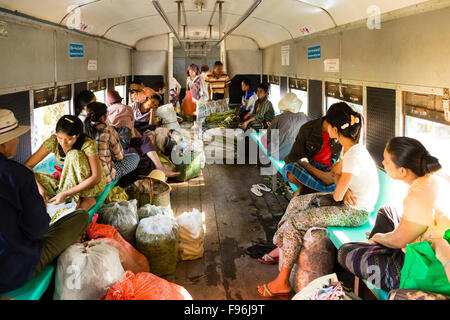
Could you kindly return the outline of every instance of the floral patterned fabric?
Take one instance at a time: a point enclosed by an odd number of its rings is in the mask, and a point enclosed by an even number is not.
[[[290,270],[298,259],[302,246],[304,235],[309,228],[316,227],[321,227],[323,228],[331,226],[344,227],[359,227],[367,222],[369,214],[367,211],[354,209],[346,206],[313,207],[310,202],[318,195],[325,195],[328,193],[316,193],[293,198],[289,204],[285,214],[278,225],[278,229],[274,236],[274,244],[282,250],[282,265]]]

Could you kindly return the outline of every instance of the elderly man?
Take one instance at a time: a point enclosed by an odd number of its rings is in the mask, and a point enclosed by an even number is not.
[[[0,294],[17,289],[38,274],[62,252],[68,247],[76,242],[79,237],[83,234],[88,224],[89,216],[85,210],[78,210],[61,218],[50,226],[50,218],[47,212],[45,203],[38,190],[33,172],[21,164],[10,159],[16,154],[20,136],[26,133],[30,128],[26,126],[20,126],[14,115],[10,110],[0,109],[0,209],[0,259]]]

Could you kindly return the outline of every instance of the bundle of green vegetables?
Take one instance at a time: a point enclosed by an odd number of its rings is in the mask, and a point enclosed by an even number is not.
[[[204,128],[206,129],[217,128],[237,128],[239,124],[239,122],[238,118],[235,114],[235,110],[231,110],[229,111],[220,113],[216,113],[209,116],[205,118]]]

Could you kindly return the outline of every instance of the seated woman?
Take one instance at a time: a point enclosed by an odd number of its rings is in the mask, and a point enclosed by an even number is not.
[[[241,88],[243,92],[242,100],[242,104],[239,109],[238,112],[238,116],[243,120],[253,113],[254,105],[258,97],[257,97],[256,93],[252,90],[251,89],[251,85],[250,80],[246,78],[242,80],[241,84]]]
[[[298,186],[298,190],[293,195],[298,196],[308,189],[320,192],[334,192],[335,188],[333,172],[333,163],[338,160],[341,153],[342,147],[335,139],[330,138],[328,131],[329,124],[325,115],[325,117],[307,122],[306,124],[302,125],[296,137],[289,154],[284,160],[286,164],[283,169],[283,176],[292,183]],[[338,103],[335,108],[341,106]],[[306,158],[309,161],[301,161]]]
[[[59,175],[56,171],[54,175],[37,172],[35,172],[36,179],[39,191],[45,201],[51,202],[55,204],[60,204],[67,200],[73,199],[78,203],[78,207],[87,211],[91,209],[96,203],[95,197],[100,196],[107,184],[105,173],[99,159],[97,145],[95,141],[88,137],[83,132],[83,125],[81,121],[77,116],[67,115],[60,118],[56,126],[56,133],[47,139],[39,149],[24,163],[31,171],[40,162],[51,153],[55,154],[57,164],[63,168]]]
[[[272,104],[268,98],[269,90],[269,85],[266,83],[262,83],[258,86],[257,93],[258,99],[255,103],[253,114],[245,121],[239,126],[245,130],[250,129],[250,128],[255,130],[266,129],[269,127],[274,118],[275,114]]]
[[[16,154],[20,136],[26,133],[31,128],[20,125],[11,111],[3,109],[0,112],[0,206],[2,210],[0,217],[0,275],[0,294],[17,289],[36,276],[62,252],[76,241],[83,233],[88,225],[89,215],[85,210],[78,210],[63,217],[50,226],[50,217],[47,212],[43,199],[39,193],[33,173],[28,168],[10,159]]]
[[[137,97],[137,101],[132,104],[132,107],[135,118],[135,122],[134,126],[142,135],[145,131],[149,130],[153,131],[156,127],[157,121],[158,121],[155,115],[155,111],[159,106],[161,99],[159,95],[153,94],[154,91],[150,88],[145,87],[142,91],[138,93]]]
[[[261,141],[267,146],[268,154],[277,159],[283,159],[288,156],[291,150],[298,133],[302,125],[311,120],[302,112],[300,112],[303,102],[293,93],[287,93],[279,103],[279,108],[283,113],[280,115],[276,116],[265,134],[261,137]],[[276,135],[274,130],[278,130],[278,134]]]
[[[393,179],[402,181],[410,185],[407,196],[404,200],[402,214],[393,208],[385,207],[379,212],[375,226],[370,238],[367,243],[346,243],[339,249],[338,256],[339,263],[361,279],[375,278],[380,288],[386,291],[399,288],[401,271],[405,258],[404,250],[407,245],[419,241],[430,241],[434,249],[437,241],[443,238],[445,231],[450,229],[450,216],[449,183],[434,173],[442,169],[438,159],[430,155],[424,146],[417,140],[405,137],[396,137],[389,141],[384,152],[384,158],[383,165],[388,175]],[[374,274],[374,270],[382,270]]]
[[[112,127],[107,125],[105,122],[107,118],[107,106],[104,104],[95,102],[88,105],[87,108],[88,115],[84,124],[85,134],[92,139],[96,141],[98,148],[98,155],[106,175],[107,183],[108,184],[120,179],[137,168],[139,161],[139,156],[133,153],[125,155],[116,130]]]
[[[155,149],[149,137],[145,136],[136,138],[132,138],[131,131],[126,127],[122,127],[118,129],[120,141],[122,145],[125,154],[137,154],[139,157],[139,163],[136,169],[123,177],[119,182],[119,186],[125,187],[134,182],[140,179],[140,176],[147,176],[155,169],[159,169],[168,177],[176,177],[181,173],[168,170],[163,166]]]
[[[359,227],[368,221],[369,213],[373,210],[377,200],[379,188],[377,169],[375,163],[366,148],[358,143],[362,125],[362,118],[360,114],[353,111],[345,102],[331,107],[327,115],[328,129],[331,138],[336,138],[343,147],[343,156],[341,162],[336,168],[336,189],[334,193],[323,193],[306,195],[293,198],[279,224],[274,237],[274,243],[280,250],[275,249],[269,256],[262,259],[267,261],[275,259],[278,254],[282,262],[281,271],[276,279],[267,285],[258,287],[258,292],[262,297],[269,298],[278,296],[285,297],[290,293],[291,289],[289,282],[289,278],[292,267],[297,262],[302,246],[304,236],[307,230],[313,227],[319,227],[323,228],[331,226],[348,227]]]
[[[109,106],[107,111],[107,115],[108,119],[112,126],[119,128],[123,126],[128,127],[132,131],[133,137],[140,137],[141,135],[134,127],[135,120],[134,115],[132,108],[128,106],[121,103],[123,99],[118,92],[113,90],[114,91],[108,91],[107,96],[107,102]]]

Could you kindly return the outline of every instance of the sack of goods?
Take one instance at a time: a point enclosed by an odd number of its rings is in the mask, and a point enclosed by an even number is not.
[[[181,154],[177,155],[176,157],[172,157],[172,161],[177,165],[176,171],[181,173],[176,178],[177,181],[184,182],[195,178],[199,176],[201,172],[202,162],[204,161],[205,155],[203,151],[201,152],[188,151],[188,152]]]
[[[66,249],[58,258],[56,274],[54,300],[99,300],[107,293],[109,288],[122,278],[125,271],[122,267],[117,249],[108,245],[101,241],[93,241],[86,244],[77,243]]]
[[[136,238],[137,248],[141,253],[145,255],[149,263],[152,273],[161,276],[171,274],[175,272],[178,258],[177,246],[178,244],[178,224],[173,218],[163,215],[157,215],[140,220],[136,233]]]
[[[173,210],[169,207],[156,206],[154,205],[148,204],[138,209],[138,214],[139,220],[153,216],[155,216],[159,214],[168,216],[172,218],[174,217]]]
[[[105,204],[126,200],[130,199],[124,189],[118,186],[117,186],[113,188],[108,195],[105,201]]]
[[[162,123],[161,127],[165,128],[174,129],[179,129],[180,127],[179,123],[178,122],[176,112],[172,104],[165,104],[167,105],[160,106],[156,111],[156,117],[160,119],[161,119]]]
[[[332,273],[334,268],[336,249],[328,237],[327,230],[322,228],[311,228],[305,233],[303,247],[300,253],[298,263],[294,265],[290,279],[291,286],[295,292],[299,292],[309,284],[313,280]]]
[[[149,273],[139,273],[135,275],[134,273],[127,271],[123,276],[122,281],[118,281],[115,285],[111,287],[106,295],[102,300],[192,300],[192,298],[185,288],[160,278],[153,274]]]
[[[117,249],[119,253],[120,261],[124,270],[129,270],[135,273],[144,272],[149,272],[149,265],[146,257],[139,252],[119,234],[115,228],[109,225],[97,224],[96,222],[98,215],[96,214],[93,218],[91,225],[87,228],[86,232],[89,239],[101,241]]]
[[[117,229],[118,231],[126,241],[133,245],[135,244],[135,234],[138,223],[139,222],[137,212],[137,201],[134,199],[130,201],[121,201],[108,204],[101,207],[99,211],[99,218],[98,222],[104,224],[110,225]]]
[[[179,252],[181,260],[193,260],[198,259],[202,257],[204,252],[204,231],[203,226],[202,215],[196,208],[191,212],[185,212],[177,218],[177,222],[179,226]]]

